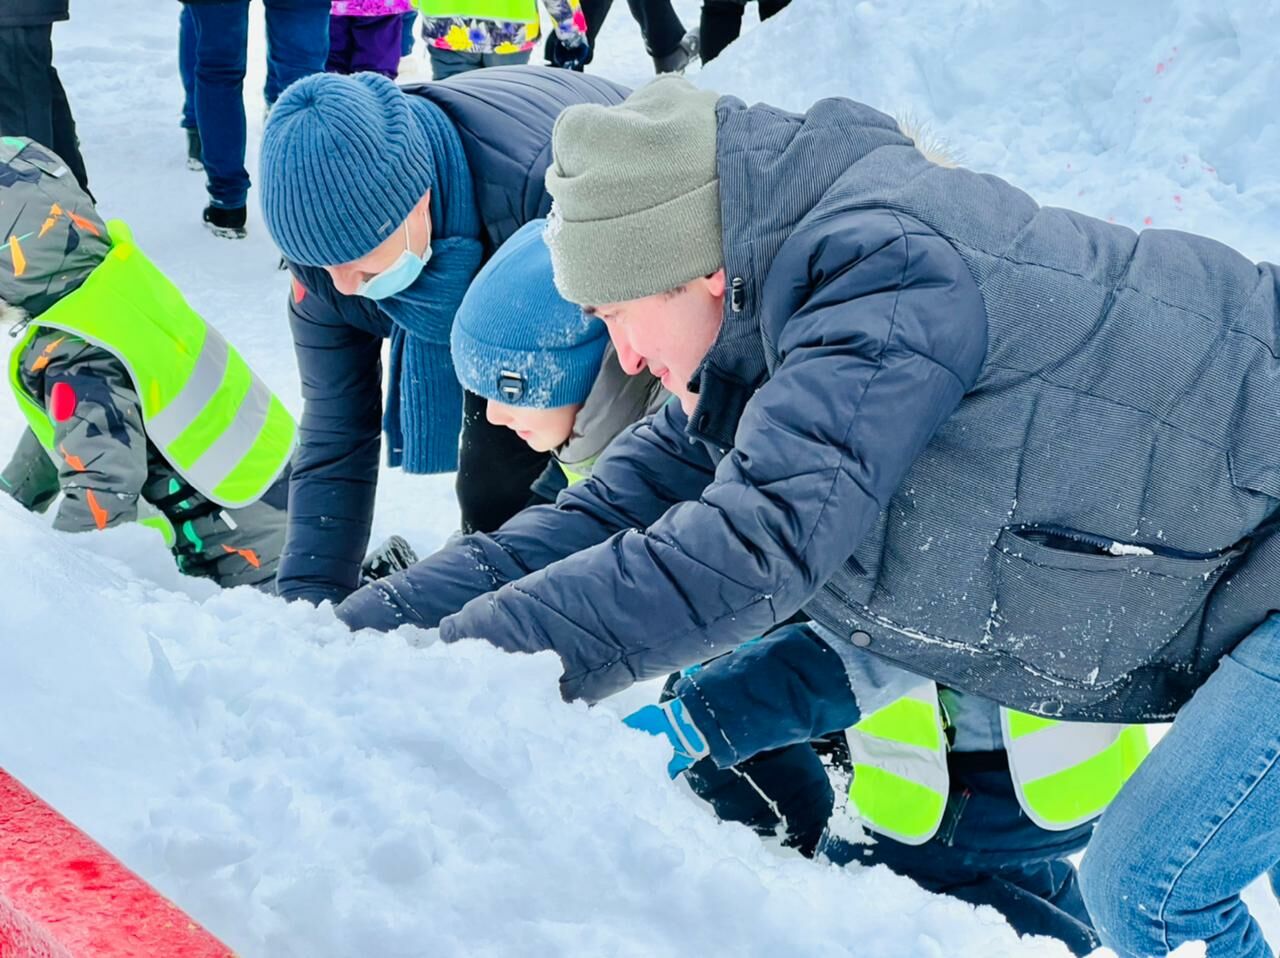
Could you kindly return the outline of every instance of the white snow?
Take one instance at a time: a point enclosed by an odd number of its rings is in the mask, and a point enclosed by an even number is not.
[[[555,658],[506,656],[480,643],[412,648],[400,636],[348,635],[327,611],[287,605],[248,590],[224,592],[178,575],[149,532],[135,527],[94,536],[67,537],[0,500],[0,581],[6,620],[0,636],[0,761],[247,958],[301,956],[656,955],[1055,956],[1067,951],[1048,940],[1019,940],[995,913],[929,894],[887,871],[826,868],[762,843],[746,829],[723,825],[665,773],[664,747],[619,725],[616,717],[653,696],[651,685],[592,710],[559,701]],[[818,96],[847,94],[922,123],[969,165],[1005,176],[1040,199],[1129,224],[1194,228],[1263,258],[1276,249],[1280,186],[1275,163],[1280,63],[1274,56],[1280,0],[1226,5],[1208,0],[1081,0],[1069,6],[1031,0],[797,0],[773,22],[750,32],[696,80],[715,89],[800,110]],[[286,280],[255,208],[245,243],[215,240],[198,225],[203,177],[185,170],[176,59],[178,5],[145,0],[81,0],[54,36],[58,62],[75,111],[93,188],[106,215],[128,219],[144,248],[297,411],[298,384],[284,309]],[[400,532],[424,552],[440,544],[457,524],[451,477],[415,478],[383,473],[374,537]],[[636,28],[619,2],[600,40],[595,70],[637,84],[650,72]],[[255,31],[248,92],[252,173],[261,129],[261,29]],[[0,403],[0,445],[15,441],[22,422],[12,403]],[[1250,900],[1279,929],[1269,892],[1256,886]],[[687,25],[696,21],[697,0],[677,0]]]

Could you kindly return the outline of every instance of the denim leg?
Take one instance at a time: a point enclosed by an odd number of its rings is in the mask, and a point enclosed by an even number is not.
[[[289,85],[305,76],[324,71],[330,50],[329,28],[330,20],[329,11],[323,7],[297,6],[295,0],[264,0],[267,41],[268,68],[264,94],[267,105],[271,106]]]
[[[185,129],[197,129],[195,109],[195,71],[196,49],[196,28],[190,6],[184,3],[181,7],[180,22],[179,53],[179,71],[184,93],[181,126]]]
[[[1246,885],[1276,866],[1280,853],[1280,725],[1280,616],[1273,616],[1227,657],[1179,714],[1172,727],[1104,814],[1083,864],[1081,879],[1085,899],[1105,943],[1124,958],[1167,955],[1184,942],[1205,940],[1208,958],[1270,958],[1272,953],[1239,895]]]
[[[196,31],[195,111],[202,144],[202,157],[207,176],[208,193],[214,205],[230,208],[244,207],[250,182],[245,165],[246,131],[243,92],[247,52],[248,1],[189,5]]]
[[[402,19],[402,35],[400,52],[401,58],[410,55],[413,49],[415,40],[414,35],[413,28],[417,18],[417,11],[411,11],[401,15]]]

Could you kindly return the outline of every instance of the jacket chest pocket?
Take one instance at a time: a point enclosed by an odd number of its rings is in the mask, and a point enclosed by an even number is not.
[[[995,599],[987,641],[995,649],[1015,658],[1033,671],[1072,687],[1104,689],[1122,680],[1136,668],[1158,660],[1160,651],[1199,614],[1210,592],[1227,567],[1244,551],[1239,546],[1210,554],[1192,554],[1150,545],[1130,544],[1059,526],[1023,525],[1003,528],[995,545]]]

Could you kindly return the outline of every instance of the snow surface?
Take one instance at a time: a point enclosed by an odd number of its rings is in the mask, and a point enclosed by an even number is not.
[[[723,824],[665,775],[663,746],[621,727],[615,717],[653,696],[651,684],[593,710],[559,701],[553,656],[507,656],[477,642],[413,649],[398,637],[347,634],[328,613],[181,577],[145,529],[68,537],[0,500],[0,574],[5,620],[0,636],[0,761],[247,958],[262,956],[655,955],[1063,956],[1056,942],[1018,939],[995,913],[929,894],[883,869],[824,868]],[[1274,163],[1280,63],[1274,57],[1280,0],[1224,5],[1218,0],[1077,0],[1073,4],[1009,0],[798,0],[696,77],[705,86],[799,110],[821,95],[851,95],[922,124],[966,164],[1004,176],[1042,199],[1128,224],[1196,229],[1263,259],[1276,248],[1280,182]],[[177,5],[145,0],[76,0],[72,22],[55,29],[56,56],[76,114],[93,188],[106,215],[127,218],[140,242],[202,313],[218,324],[296,412],[299,390],[284,309],[287,282],[255,208],[246,242],[217,241],[198,225],[203,178],[185,170],[176,67]],[[457,524],[451,477],[415,478],[384,472],[373,534],[402,533],[423,553],[440,544]],[[649,75],[649,62],[622,3],[600,37],[595,69],[634,85]],[[261,128],[261,26],[254,33],[248,94],[252,172]],[[13,442],[22,425],[15,407],[0,403],[0,445]],[[1280,929],[1270,896],[1256,887],[1251,900]],[[676,0],[687,25],[696,21],[697,0]]]

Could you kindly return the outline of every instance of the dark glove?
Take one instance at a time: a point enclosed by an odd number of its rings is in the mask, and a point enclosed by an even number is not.
[[[361,571],[361,584],[385,578],[396,572],[406,569],[418,561],[418,557],[410,545],[400,536],[392,535],[368,555],[362,564]]]
[[[571,70],[575,72],[583,72],[585,65],[591,61],[591,46],[584,36],[577,44],[570,46],[566,45],[559,39],[558,35],[553,32],[549,37],[546,48],[546,58],[550,65],[554,67]]]

